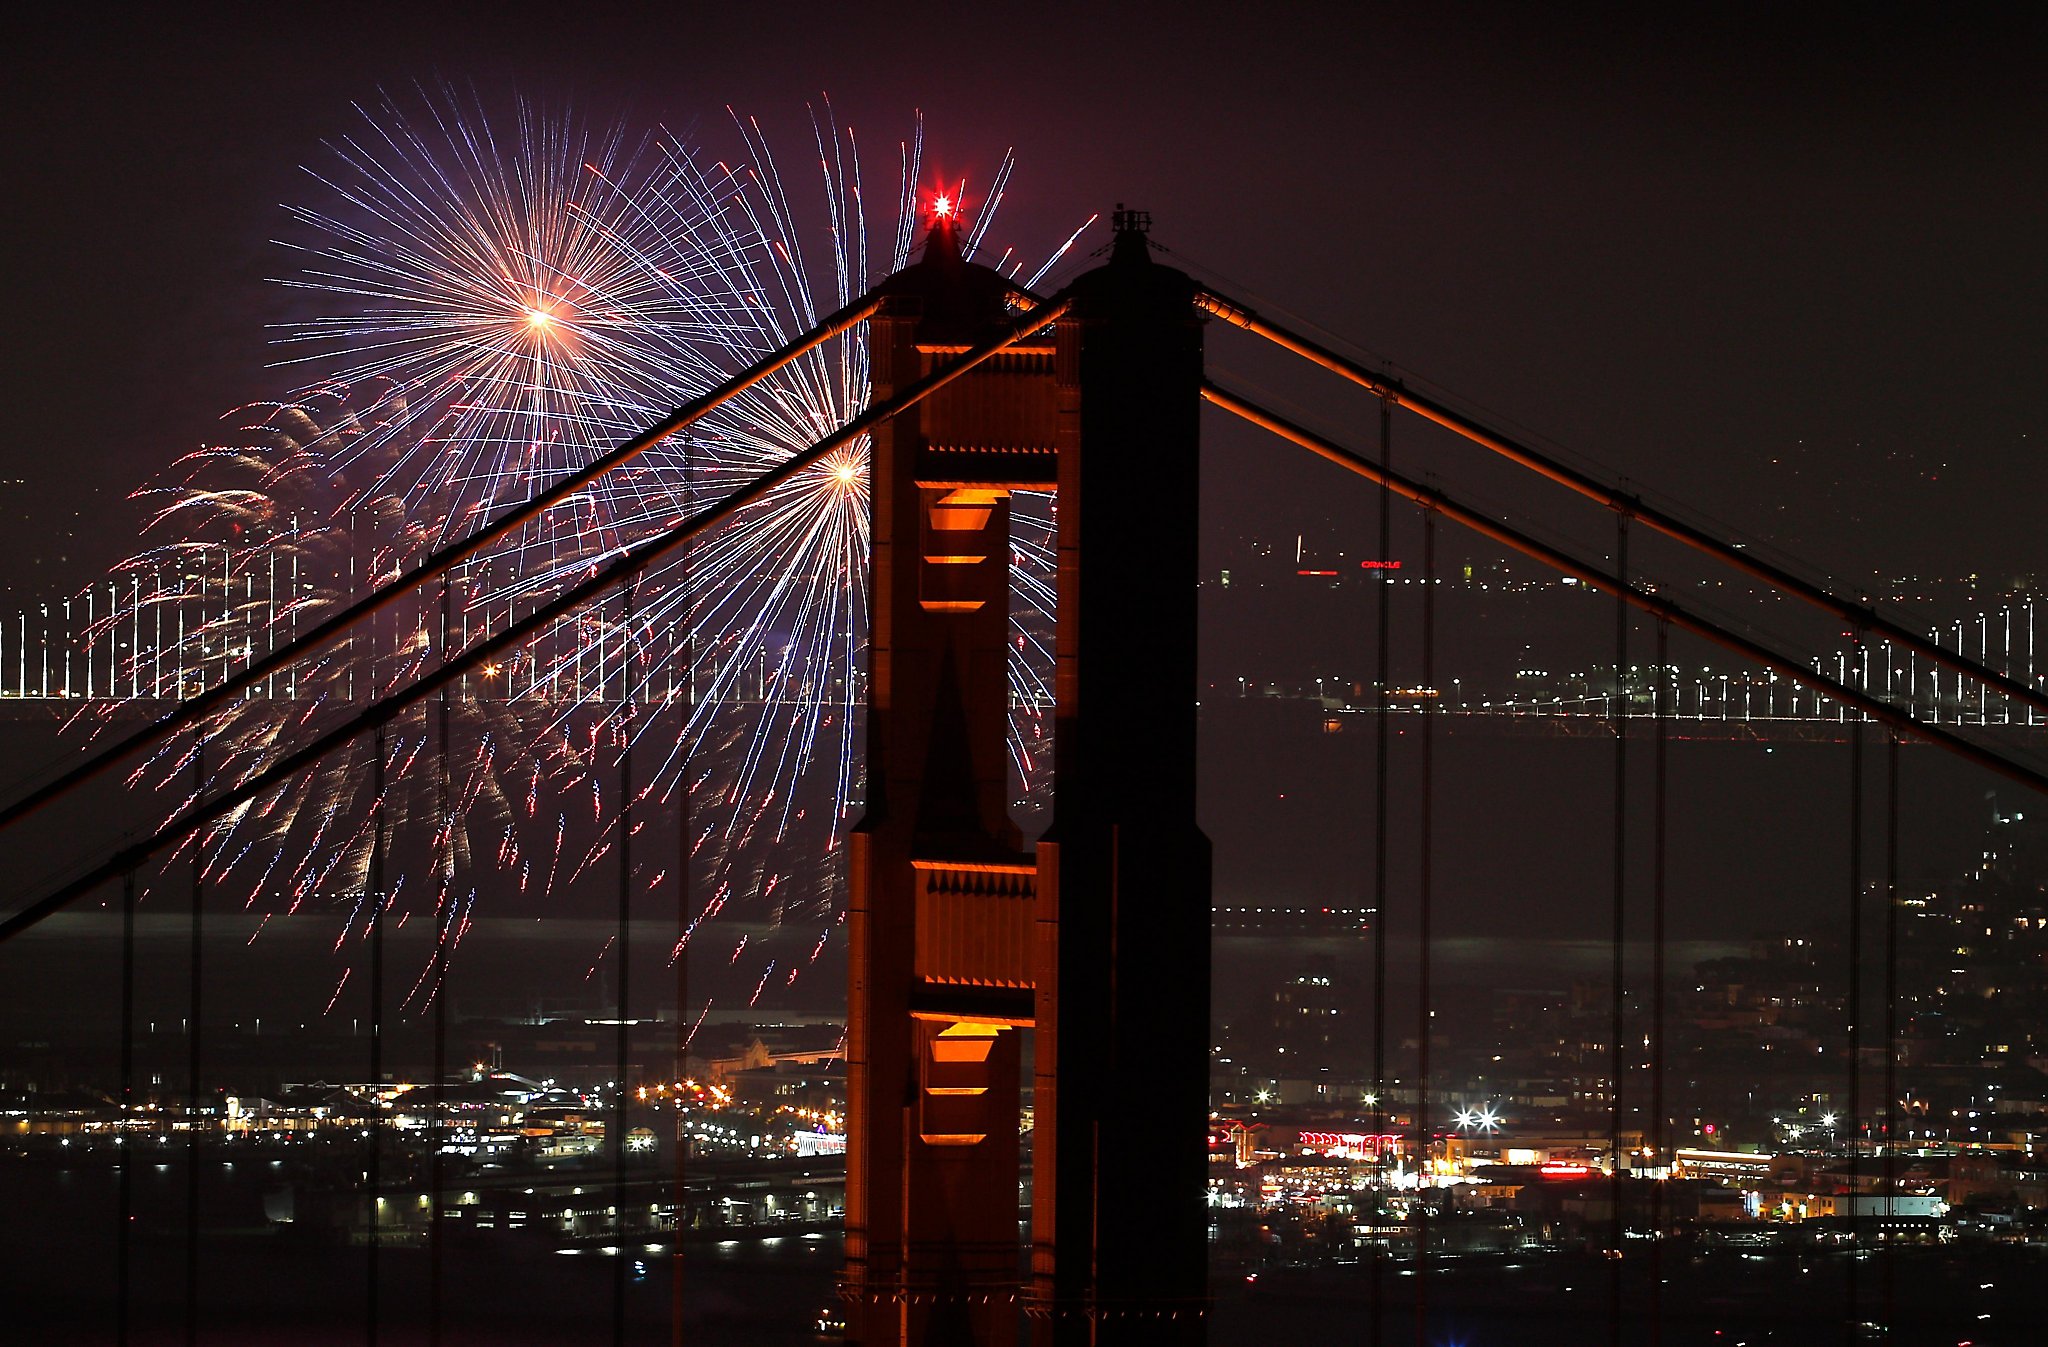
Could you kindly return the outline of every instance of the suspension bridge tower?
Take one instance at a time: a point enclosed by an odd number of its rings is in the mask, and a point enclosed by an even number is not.
[[[1205,1189],[1210,915],[1207,843],[1195,824],[1195,577],[1202,337],[1190,279],[1151,260],[1142,215],[1119,211],[1109,262],[1079,279],[1051,336],[1020,342],[876,430],[871,460],[872,608],[867,815],[850,839],[847,1248],[848,1339],[868,1347],[1010,1347],[1023,1319],[1038,1347],[1199,1344],[1206,1334]],[[1009,494],[1022,489],[1058,491],[1054,821],[1030,851],[1009,816]],[[870,333],[873,397],[880,400],[1008,324],[1020,297],[998,273],[963,260],[955,220],[938,213],[919,262],[887,282]],[[1028,1268],[1018,1237],[1024,1030],[1033,1038],[1032,1224]]]

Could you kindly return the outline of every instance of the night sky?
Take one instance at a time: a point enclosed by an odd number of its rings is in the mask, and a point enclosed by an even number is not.
[[[289,391],[266,349],[266,325],[288,316],[281,203],[309,200],[323,140],[355,129],[352,103],[442,80],[730,143],[726,106],[759,118],[794,166],[807,162],[808,104],[825,95],[893,182],[895,143],[922,109],[934,178],[984,178],[1010,146],[1020,166],[995,236],[1043,252],[1089,214],[1124,202],[1150,211],[1169,258],[1271,312],[1298,316],[1494,415],[1862,587],[1879,574],[2024,576],[2041,568],[2039,445],[2048,437],[2048,95],[2040,78],[2048,30],[1997,11],[1800,6],[1677,20],[1650,7],[1589,11],[1564,6],[676,5],[255,7],[61,23],[11,37],[4,233],[13,311],[0,456],[0,587],[14,604],[73,589],[124,550],[125,493],[244,402]],[[1357,544],[1373,498],[1320,466],[1213,418],[1207,424],[1211,543],[1308,532],[1332,545]],[[1476,762],[1459,805],[1486,809],[1493,847],[1444,882],[1489,894],[1574,812],[1526,816]],[[1280,868],[1356,862],[1339,807],[1307,819],[1282,816],[1255,781],[1210,806],[1304,841]],[[1214,368],[1362,437],[1352,401],[1216,334]],[[1806,783],[1763,786],[1712,767],[1687,798],[1745,802],[1708,825],[1758,829],[1745,810],[1811,806]],[[1740,874],[1713,872],[1701,887],[1772,909]],[[1593,510],[1559,528],[1597,553],[1610,525]],[[1946,830],[1978,787],[1942,779]],[[1763,853],[1788,859],[1815,848],[1764,827]],[[1205,634],[1205,659],[1252,635],[1227,624]],[[1219,837],[1219,875],[1234,885],[1271,859],[1233,865]]]

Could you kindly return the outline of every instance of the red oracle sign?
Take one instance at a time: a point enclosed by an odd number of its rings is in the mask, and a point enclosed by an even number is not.
[[[1370,570],[1397,570],[1402,568],[1402,563],[1399,559],[1387,560],[1373,560],[1369,559],[1361,561],[1361,567]]]

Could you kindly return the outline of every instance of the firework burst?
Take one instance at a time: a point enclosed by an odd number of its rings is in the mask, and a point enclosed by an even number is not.
[[[872,229],[856,142],[826,111],[811,118],[817,178],[788,182],[758,124],[733,117],[738,152],[726,159],[674,136],[633,134],[518,105],[502,133],[481,109],[447,92],[370,108],[314,171],[316,204],[292,208],[290,287],[302,312],[276,331],[280,362],[303,386],[232,444],[203,451],[147,493],[161,543],[128,563],[137,574],[220,553],[221,579],[155,602],[193,620],[151,651],[153,696],[174,696],[285,641],[326,605],[357,595],[545,488],[801,332],[910,258],[922,170],[922,125],[895,152],[894,215]],[[705,920],[747,918],[731,954],[758,996],[822,955],[838,916],[830,857],[861,792],[858,748],[867,603],[867,448],[863,441],[814,466],[615,600],[564,623],[462,685],[460,747],[442,747],[421,715],[384,735],[381,769],[364,771],[375,744],[230,819],[204,839],[210,879],[293,905],[368,892],[375,817],[432,835],[435,909],[449,926],[451,874],[499,873],[489,886],[548,901],[566,893],[610,855],[620,759],[634,748],[633,817],[673,812],[681,843],[664,864],[642,859],[631,882],[648,891],[695,871]],[[780,463],[862,409],[869,393],[864,334],[836,337],[482,552],[451,575],[445,600],[424,594],[221,718],[206,767],[236,780],[332,709],[407,682],[452,647],[513,622],[633,543]],[[1050,623],[1050,497],[1017,501],[1012,742],[1024,795],[1038,776]],[[184,749],[148,762],[136,778],[176,795],[192,764]],[[1012,170],[1005,155],[969,237],[981,247]],[[803,948],[784,953],[770,935],[800,931]],[[1008,252],[996,264],[1021,282],[1021,263]]]

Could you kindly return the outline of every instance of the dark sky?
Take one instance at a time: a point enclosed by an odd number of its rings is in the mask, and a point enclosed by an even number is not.
[[[1555,5],[420,5],[165,7],[140,20],[96,15],[12,35],[4,142],[12,358],[2,364],[0,587],[18,599],[70,589],[123,549],[121,496],[242,401],[287,391],[266,362],[264,325],[282,316],[281,203],[308,199],[321,140],[353,129],[351,102],[441,79],[570,104],[593,116],[721,133],[727,104],[756,116],[799,161],[809,133],[804,104],[824,94],[893,174],[893,144],[922,108],[937,169],[982,176],[1013,145],[1021,165],[998,234],[1040,248],[1120,200],[1153,212],[1155,239],[1254,303],[1298,315],[1563,446],[1838,573],[2022,574],[2040,568],[2041,443],[2048,434],[2048,102],[2043,25],[1981,7],[1963,23],[1934,8],[1791,6],[1674,18],[1653,5],[1597,10]],[[1219,428],[1213,471],[1234,514],[1206,521],[1211,533],[1290,532],[1366,499],[1327,495],[1328,471]],[[1218,336],[1218,369],[1260,368]]]
[[[1157,239],[1267,303],[1290,310],[1638,480],[1806,551],[1887,567],[2031,568],[2048,284],[2048,121],[2042,25],[1978,10],[1966,24],[1923,8],[1799,6],[1675,19],[1658,7],[1320,6],[682,5],[165,7],[144,18],[52,20],[14,39],[4,145],[14,356],[2,365],[8,517],[46,523],[123,491],[242,400],[280,391],[266,372],[263,323],[280,315],[280,202],[307,199],[321,138],[352,129],[351,101],[438,78],[573,103],[593,116],[718,129],[727,103],[759,116],[800,161],[807,101],[829,92],[843,120],[884,153],[922,107],[936,166],[973,174],[1014,144],[1021,166],[1004,225],[1031,247],[1121,199],[1154,212]]]

